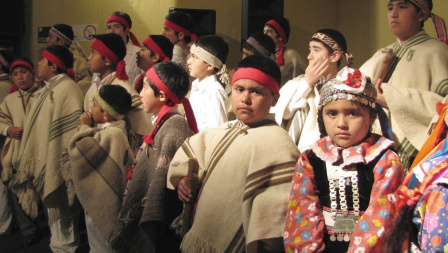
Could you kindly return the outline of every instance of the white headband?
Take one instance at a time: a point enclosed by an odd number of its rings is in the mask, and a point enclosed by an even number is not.
[[[210,53],[204,49],[200,47],[195,44],[194,44],[191,46],[190,53],[195,55],[197,56],[209,64],[216,68],[220,69],[226,64],[224,64],[215,56]]]

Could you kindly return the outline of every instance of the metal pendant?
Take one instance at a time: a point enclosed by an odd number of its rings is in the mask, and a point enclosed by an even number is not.
[[[347,242],[351,241],[350,240],[350,237],[347,233],[344,237],[344,241]]]
[[[334,242],[335,240],[336,242],[336,237],[333,233],[330,237],[330,240]]]
[[[342,235],[338,235],[337,238],[338,241],[342,242],[343,240],[343,236]]]
[[[335,222],[333,227],[332,229],[332,233],[338,233],[349,234],[353,233],[357,221],[359,217],[354,215],[355,214],[348,214],[348,216],[344,216],[344,215],[339,214],[334,217]]]

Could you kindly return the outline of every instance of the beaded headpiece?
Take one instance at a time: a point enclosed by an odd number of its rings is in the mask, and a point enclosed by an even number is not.
[[[375,88],[368,78],[366,78],[362,72],[356,69],[345,67],[340,71],[335,78],[330,80],[322,86],[320,93],[320,99],[318,107],[318,110],[322,110],[325,105],[332,101],[341,100],[348,100],[360,103],[375,109],[376,105],[375,103],[377,94]]]

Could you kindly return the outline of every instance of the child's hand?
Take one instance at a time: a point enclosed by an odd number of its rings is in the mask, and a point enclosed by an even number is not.
[[[17,139],[21,139],[23,133],[23,129],[22,127],[12,126],[7,129],[7,133],[9,137]]]
[[[306,82],[311,86],[309,87],[313,87],[321,77],[328,68],[329,66],[329,62],[327,58],[317,58],[317,59],[310,61],[308,66],[305,71],[305,76],[304,78]]]
[[[85,112],[80,116],[79,121],[80,119],[80,123],[81,125],[85,125],[92,126],[93,125],[93,121],[92,114],[89,112]]]
[[[178,188],[178,197],[181,201],[188,202],[189,202],[192,197],[191,192],[187,185],[187,181],[190,180],[186,177],[184,177],[179,181]]]

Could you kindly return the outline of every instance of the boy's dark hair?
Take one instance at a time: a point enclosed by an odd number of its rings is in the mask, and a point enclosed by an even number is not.
[[[126,115],[132,108],[132,100],[131,96],[127,91],[127,90],[119,85],[103,85],[99,90],[99,96],[117,112],[121,114]]]
[[[272,38],[262,32],[257,32],[253,34],[250,37],[256,40],[260,46],[261,46],[265,49],[271,54],[275,54],[275,50],[276,48],[275,43],[272,39]],[[247,50],[252,52],[255,54],[260,54],[264,55],[246,41],[243,45],[242,47]],[[264,56],[270,57],[270,55],[266,55]]]
[[[283,29],[286,37],[286,41],[284,41],[285,45],[289,40],[290,32],[290,27],[289,20],[283,17],[281,17],[277,18],[271,19],[277,22]],[[278,32],[275,28],[271,26],[276,32],[278,36],[280,36]]]
[[[170,41],[169,39],[162,35],[149,35],[150,38],[158,45],[165,55],[167,57],[171,60],[173,55],[173,50],[174,46]],[[155,53],[152,50],[150,56],[153,57]],[[159,59],[159,63],[160,62],[164,59]]]
[[[185,69],[179,64],[174,62],[169,61],[167,62],[162,62],[154,65],[154,69],[157,74],[161,80],[168,88],[172,92],[181,100],[186,96],[189,90],[189,76]],[[160,94],[160,90],[150,81],[149,82],[150,86],[153,90],[156,96]]]
[[[115,55],[120,59],[118,60],[123,60],[126,55],[126,45],[125,45],[123,40],[120,35],[113,33],[109,33],[107,34],[102,34],[96,35],[93,37],[104,43],[111,51],[115,53]],[[105,59],[105,57],[102,58]]]
[[[198,38],[195,42],[195,45],[197,45],[216,57],[224,64],[226,63],[227,57],[229,52],[229,48],[227,43],[222,37],[215,35],[205,35],[207,36],[202,36]],[[216,69],[215,67],[215,72],[220,70]]]
[[[6,49],[1,49],[0,52],[1,56],[9,63],[11,64],[14,57],[14,53],[10,50]],[[9,66],[4,66],[6,65],[2,64],[2,68],[3,72],[7,73],[8,74],[10,73],[9,68]]]
[[[347,51],[347,43],[345,38],[342,33],[336,30],[332,29],[321,29],[316,32],[317,33],[322,33],[330,37],[341,47],[343,51],[342,54],[346,53]],[[328,54],[330,55],[335,51],[325,43],[324,43],[320,40],[313,38],[312,37],[311,41],[316,41],[322,43],[328,51]],[[343,54],[337,63],[339,68],[343,56]]]
[[[408,0],[405,0],[405,2],[408,2],[412,4],[416,8],[417,12],[418,13],[422,11],[421,8],[416,5],[412,2]],[[427,4],[428,2],[429,10],[432,11],[433,7],[433,1],[431,0],[426,0]],[[424,21],[423,21],[419,23],[421,24],[420,25],[423,30],[424,25]]]
[[[67,69],[69,69],[73,67],[73,55],[69,50],[67,47],[59,45],[53,45],[48,47],[45,49],[56,57],[64,64]],[[63,73],[67,73],[67,71],[64,71],[58,68],[57,67],[57,72],[58,74]],[[47,58],[48,62],[48,66],[52,66],[54,64],[49,60]]]
[[[15,57],[11,62],[11,64],[12,64],[17,61],[22,61],[26,62],[32,66],[33,68],[34,69],[34,65],[32,61],[29,58],[21,56],[17,56],[19,57]],[[16,66],[12,69],[10,70],[13,71],[17,68],[19,67],[23,67],[27,69],[31,72],[34,73],[34,70],[31,69],[30,69],[27,67],[23,65],[18,65]]]
[[[73,40],[74,38],[74,33],[72,27],[66,24],[57,24],[53,25],[54,28],[66,36],[68,39]],[[71,46],[66,43],[63,44],[67,47],[69,47]],[[56,36],[57,41],[59,41],[62,39]]]
[[[254,56],[249,56],[244,59],[240,61],[235,69],[235,71],[239,69],[240,68],[254,68],[259,70],[270,76],[276,80],[279,85],[280,85],[281,81],[281,73],[279,67],[276,62],[272,59],[268,57],[261,55],[252,55]]]
[[[128,22],[129,26],[129,29],[133,28],[132,27],[132,21],[130,17],[127,13],[119,11],[116,11],[112,13],[111,16],[116,16],[120,17],[124,19]],[[126,29],[126,26],[125,28],[123,24],[124,29]]]
[[[166,16],[165,19],[168,20],[173,23],[180,26],[185,29],[193,33],[194,32],[194,28],[195,22],[193,17],[189,14],[184,12],[178,11],[173,11]],[[191,41],[191,37],[185,35],[184,39],[187,44]],[[175,32],[176,36],[179,32]]]

